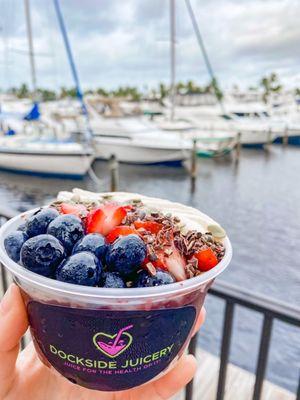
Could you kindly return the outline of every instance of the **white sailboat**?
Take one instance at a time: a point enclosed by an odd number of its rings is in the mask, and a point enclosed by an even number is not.
[[[0,137],[0,169],[22,173],[45,176],[58,177],[63,177],[77,179],[82,178],[88,172],[94,157],[92,151],[85,148],[79,143],[53,141],[49,140],[34,139],[30,140],[27,136],[18,135],[14,136]]]
[[[26,100],[15,102],[15,108],[12,101],[8,107],[7,112],[0,112],[0,130],[3,135],[0,139],[0,168],[6,170],[22,173],[28,173],[40,175],[55,176],[61,176],[71,178],[81,178],[87,173],[93,161],[94,157],[92,148],[84,143],[80,143],[58,139],[55,129],[45,121],[40,119],[40,113],[38,104],[36,102],[36,72],[32,36],[30,10],[29,0],[25,0],[26,21],[29,51],[34,104],[32,109],[26,113],[24,111],[24,104],[29,105]]]

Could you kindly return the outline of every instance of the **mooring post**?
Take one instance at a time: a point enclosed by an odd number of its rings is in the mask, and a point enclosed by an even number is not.
[[[237,140],[235,148],[236,152],[235,153],[235,162],[238,163],[240,159],[241,147],[241,132],[238,132],[237,135]]]
[[[288,145],[288,127],[286,124],[284,131],[284,133],[282,141],[283,145],[286,146]]]
[[[197,139],[194,138],[193,141],[193,145],[191,155],[191,168],[190,172],[191,184],[191,193],[194,193],[196,188],[197,169]]]
[[[110,156],[109,162],[110,178],[110,191],[113,192],[117,191],[119,186],[119,164],[117,159],[115,155],[114,154]]]
[[[272,130],[273,129],[269,128],[267,136],[267,141],[264,147],[264,148],[266,151],[270,151],[272,140]]]

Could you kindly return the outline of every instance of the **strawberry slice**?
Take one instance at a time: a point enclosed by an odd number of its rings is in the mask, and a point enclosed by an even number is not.
[[[150,260],[148,256],[145,259],[143,263],[143,266],[146,266],[147,263],[151,262],[156,269],[157,268],[165,270],[167,270],[167,267],[164,260],[164,254],[163,250],[159,251],[156,251],[155,255],[157,256],[157,260],[152,260],[152,258],[150,262]]]
[[[198,252],[193,255],[198,261],[198,269],[201,271],[208,271],[217,265],[219,261],[218,260],[215,254],[211,248],[207,248]]]
[[[156,234],[162,229],[163,225],[155,221],[142,221],[138,220],[134,222],[134,225],[136,229],[140,229],[141,228],[152,233],[152,234]]]
[[[100,208],[98,208],[91,211],[90,212],[87,217],[86,222],[86,229],[87,233],[103,233],[104,224],[105,220],[106,217],[104,211]]]
[[[125,225],[123,226],[118,226],[111,231],[106,237],[106,241],[109,243],[113,243],[119,236],[126,236],[132,234],[138,234],[138,232],[133,228],[129,226],[125,226]]]
[[[86,225],[86,229],[88,233],[100,233],[106,236],[110,232],[117,226],[120,225],[127,213],[124,207],[118,205],[113,203],[108,203],[103,206],[92,211],[88,215]]]
[[[177,248],[176,248],[174,244],[171,249],[172,249],[172,254],[169,256],[165,256],[164,258],[164,262],[169,272],[175,277],[176,281],[182,281],[186,279],[186,274],[185,269],[186,263],[184,258],[179,252]]]
[[[75,215],[79,217],[86,214],[87,212],[87,210],[85,206],[81,204],[76,204],[62,203],[60,207],[60,210],[62,214],[71,214]]]

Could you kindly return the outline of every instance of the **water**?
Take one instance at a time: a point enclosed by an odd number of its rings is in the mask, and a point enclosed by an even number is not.
[[[270,154],[254,150],[243,150],[239,166],[235,167],[231,160],[200,160],[196,193],[192,197],[189,192],[190,183],[186,172],[179,168],[137,166],[121,165],[120,170],[120,190],[138,192],[153,196],[158,196],[194,206],[209,214],[226,228],[233,244],[234,252],[232,264],[220,279],[233,283],[252,292],[257,292],[291,304],[299,304],[300,296],[300,245],[299,241],[300,201],[299,169],[300,165],[300,148],[285,148],[274,146]],[[89,178],[76,182],[69,180],[45,179],[0,172],[0,194],[2,204],[20,210],[24,210],[51,200],[59,190],[69,190],[76,186],[95,191],[95,186]],[[267,378],[280,385],[295,391],[299,374],[300,347],[299,330],[282,323],[275,323],[268,369]],[[231,362],[251,371],[255,370],[256,361],[259,344],[258,337],[262,324],[262,318],[257,314],[238,307],[234,322],[234,334],[232,340]],[[219,354],[222,321],[223,301],[209,297],[206,304],[208,317],[199,340],[201,346],[212,353]],[[94,166],[98,176],[104,179],[103,190],[108,190],[107,167],[106,163],[99,162]]]

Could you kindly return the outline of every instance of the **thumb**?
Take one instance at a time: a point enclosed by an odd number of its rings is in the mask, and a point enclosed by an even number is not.
[[[19,288],[14,284],[12,284],[4,296],[0,304],[0,385],[0,398],[8,391],[14,378],[14,371],[17,358],[19,351],[19,341],[26,331],[28,327],[28,322],[25,308]]]

